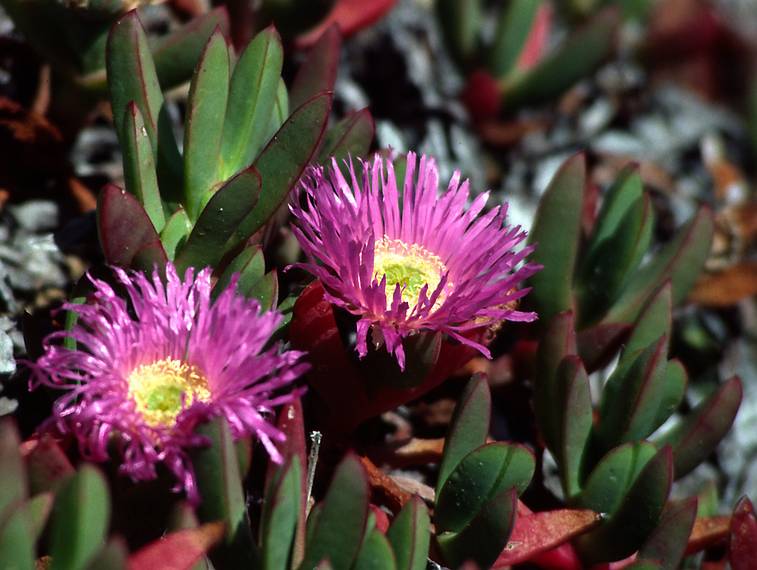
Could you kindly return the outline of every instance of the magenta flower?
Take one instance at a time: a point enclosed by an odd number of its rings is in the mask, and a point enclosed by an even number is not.
[[[42,384],[67,391],[54,404],[53,421],[62,432],[75,434],[84,457],[96,461],[106,461],[110,442],[115,442],[122,456],[121,471],[137,481],[156,478],[156,463],[163,462],[178,479],[176,490],[185,489],[191,501],[198,497],[187,449],[205,443],[194,431],[199,422],[223,414],[236,438],[252,433],[261,441],[274,461],[281,459],[274,443],[285,438],[268,419],[273,408],[294,398],[292,383],[308,366],[300,362],[303,352],[281,350],[280,346],[265,347],[282,318],[278,312],[260,313],[259,303],[236,294],[235,285],[230,286],[211,304],[210,270],[188,270],[182,282],[173,266],[167,265],[165,286],[156,269],[151,280],[143,274],[115,269],[116,277],[128,294],[130,303],[119,297],[107,283],[91,278],[95,288],[92,304],[66,304],[63,308],[78,313],[78,323],[71,332],[54,332],[44,340],[45,354],[33,366],[33,386]],[[65,349],[59,341],[68,335],[77,341],[77,350]]]
[[[438,194],[438,172],[433,158],[422,156],[416,173],[416,155],[408,153],[403,193],[398,192],[393,164],[376,156],[371,164],[363,163],[361,180],[350,163],[350,181],[345,180],[335,161],[327,174],[322,168],[314,168],[303,180],[290,206],[296,221],[295,234],[311,262],[300,265],[322,281],[328,301],[359,317],[357,328],[357,351],[362,358],[366,355],[369,331],[376,347],[385,344],[404,370],[405,358],[402,339],[420,331],[439,331],[490,356],[488,351],[474,331],[497,325],[504,320],[532,321],[537,314],[515,310],[518,301],[529,289],[517,289],[517,284],[540,269],[539,265],[522,263],[534,246],[513,250],[527,235],[520,228],[504,226],[506,207],[497,207],[480,216],[488,198],[488,193],[481,194],[466,208],[469,196],[469,181],[460,182],[459,171],[454,174],[445,193]]]

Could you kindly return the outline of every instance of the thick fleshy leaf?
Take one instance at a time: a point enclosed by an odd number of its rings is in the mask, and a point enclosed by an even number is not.
[[[420,386],[429,375],[438,362],[441,349],[442,333],[430,331],[414,335],[403,342],[405,353],[405,370],[400,369],[395,357],[387,352],[383,346],[378,349],[370,347],[366,356],[360,363],[360,370],[372,387],[379,391],[388,387],[403,389],[408,389]]]
[[[685,396],[686,390],[688,383],[688,376],[685,369],[679,360],[674,359],[668,362],[665,371],[665,379],[662,381],[663,385],[663,392],[660,400],[656,418],[653,424],[653,430],[655,430],[664,424],[672,415],[680,405]]]
[[[29,441],[24,444],[23,452],[30,494],[37,494],[49,491],[56,491],[62,483],[75,472],[71,462],[57,443],[51,437],[43,436],[29,445]],[[0,465],[5,466],[10,465],[5,458],[1,460]],[[0,488],[7,491],[10,487],[4,482]]]
[[[633,330],[627,342],[625,343],[619,364],[629,361],[635,354],[657,341],[664,336],[670,337],[672,324],[672,301],[670,284],[666,283],[650,300],[648,305],[640,314],[634,325]]]
[[[191,220],[196,220],[205,204],[212,194],[212,189],[218,178],[218,168],[229,89],[230,64],[228,47],[222,34],[217,30],[210,38],[192,79],[187,104],[187,114],[184,136],[184,205]]]
[[[243,295],[249,298],[256,298],[260,303],[262,311],[274,310],[278,303],[278,295],[279,291],[277,270],[275,268],[261,278],[248,286],[239,288],[239,292]]]
[[[482,20],[482,0],[470,0],[463,2],[456,0],[438,0],[436,4],[437,14],[447,49],[457,64],[464,68],[473,63],[479,47]]]
[[[160,235],[161,241],[169,259],[174,260],[177,252],[183,244],[192,229],[192,224],[186,212],[183,208],[179,208],[168,219]]]
[[[337,26],[332,26],[326,30],[309,52],[305,60],[301,65],[293,82],[289,96],[289,100],[292,107],[299,107],[316,96],[320,94],[333,92],[338,68],[341,45],[341,35]]]
[[[582,509],[563,509],[551,511],[536,512],[525,515],[519,512],[507,545],[494,563],[493,568],[504,568],[531,560],[539,555],[548,551],[595,527],[602,520],[600,514],[590,510]]]
[[[381,18],[396,4],[397,0],[340,0],[336,0],[330,13],[314,28],[296,39],[296,45],[299,49],[311,46],[321,37],[324,32],[334,24],[337,25],[343,37],[347,37],[369,26]]]
[[[489,48],[487,61],[489,69],[496,77],[503,77],[514,69],[523,50],[536,19],[537,12],[544,3],[539,1],[529,0],[514,0],[501,10],[495,34],[493,45]]]
[[[54,496],[52,492],[46,492],[34,496],[27,501],[24,505],[28,518],[31,530],[31,535],[33,542],[37,540],[46,526],[49,517],[52,510],[54,500]]]
[[[388,540],[380,531],[374,529],[369,534],[363,544],[356,560],[354,568],[362,570],[395,570],[397,566],[394,553]]]
[[[153,224],[157,232],[161,232],[165,224],[165,216],[159,190],[151,142],[147,134],[141,112],[134,102],[130,102],[126,107],[123,129],[124,140],[123,153],[124,178],[126,189],[134,195],[142,205]]]
[[[11,505],[25,499],[28,494],[25,469],[19,449],[20,442],[17,428],[11,419],[7,417],[0,422],[0,514]]]
[[[252,537],[246,513],[246,504],[239,472],[237,457],[229,426],[224,418],[217,418],[212,421],[199,427],[196,432],[210,440],[210,446],[193,450],[191,456],[199,493],[202,499],[197,511],[199,519],[204,522],[222,521],[225,526],[225,539],[211,554],[211,559],[217,567],[237,567],[243,564],[250,566],[254,563],[255,553]]]
[[[708,457],[713,450],[730,429],[740,405],[743,392],[742,384],[738,377],[734,377],[721,385],[717,391],[698,405],[687,417],[660,440],[661,444],[667,443],[672,446],[675,460],[675,473],[677,478],[683,477]]]
[[[289,116],[289,101],[287,88],[283,79],[279,78],[274,105],[269,122],[266,128],[266,135],[263,141],[269,141],[273,135],[277,132]]]
[[[697,501],[695,497],[678,503],[671,503],[667,505],[658,525],[639,550],[638,555],[639,559],[658,562],[664,570],[676,570],[682,560],[696,516],[697,508]]]
[[[263,570],[275,570],[290,567],[289,561],[292,554],[300,508],[301,494],[302,468],[299,457],[293,456],[284,468],[279,470],[266,495],[263,507],[261,533],[261,561]]]
[[[578,506],[602,513],[613,513],[618,509],[627,493],[636,480],[640,472],[655,455],[657,451],[653,444],[646,442],[637,442],[622,445],[612,450],[598,463],[589,476],[580,495],[573,501]]]
[[[753,569],[757,558],[757,518],[755,514],[753,505],[747,497],[742,497],[736,505],[731,520],[729,550],[729,561],[733,570],[748,570]]]
[[[57,494],[53,510],[50,535],[50,552],[52,559],[51,570],[74,570],[86,568],[88,563],[100,549],[106,537],[110,515],[110,499],[107,484],[102,474],[92,466],[86,464],[61,487]]]
[[[487,568],[491,566],[506,546],[512,530],[517,510],[517,489],[506,489],[486,501],[475,517],[459,532],[443,532],[437,535],[437,542],[446,562],[453,568],[459,568],[466,560],[473,560],[482,568]]]
[[[423,502],[418,496],[414,496],[410,501],[408,501],[393,521],[386,534],[396,558],[396,566],[398,570],[424,570],[426,567],[430,541],[430,522],[428,510]]]
[[[213,290],[213,298],[217,297],[230,283],[233,276],[238,274],[238,289],[242,289],[246,290],[261,279],[262,279],[265,273],[265,261],[262,249],[259,245],[253,245],[246,248],[236,256],[226,268],[216,283]]]
[[[552,450],[558,449],[559,445],[558,417],[557,406],[562,404],[558,397],[557,369],[565,356],[576,354],[576,339],[573,314],[569,312],[564,312],[554,317],[548,325],[539,345],[536,361],[536,369],[534,377],[534,408],[540,432],[548,448]]]
[[[529,105],[552,100],[595,69],[608,57],[614,48],[614,36],[620,22],[619,11],[610,8],[598,14],[594,18],[528,72],[520,76],[516,76],[512,82],[504,88],[503,105],[511,109],[524,105]]]
[[[486,376],[476,375],[469,382],[459,397],[445,440],[443,457],[439,466],[436,489],[437,496],[450,475],[466,455],[485,444],[489,432],[491,413],[491,395]]]
[[[208,266],[214,267],[222,258],[226,251],[225,247],[230,237],[241,222],[253,209],[260,199],[261,189],[261,177],[254,167],[250,167],[232,178],[214,193],[200,215],[184,245],[177,254],[175,263],[180,273],[189,267],[202,268]]]
[[[113,116],[119,119],[115,125],[119,140],[125,148],[126,137],[120,118],[125,116],[127,104],[134,102],[142,115],[146,131],[152,145],[154,159],[157,169],[161,193],[166,201],[178,202],[181,192],[181,184],[182,160],[173,134],[171,122],[164,105],[164,101],[152,56],[149,50],[146,36],[135,9],[125,15],[112,27],[108,38],[106,56],[108,82]]]
[[[438,532],[452,531],[459,532],[474,518],[483,507],[485,503],[504,490],[515,488],[519,494],[523,492],[530,482],[534,472],[535,464],[534,456],[526,447],[504,443],[492,443],[481,446],[464,457],[450,475],[437,496],[434,520]]]
[[[624,495],[618,507],[608,519],[595,529],[577,538],[577,543],[583,554],[584,560],[590,563],[606,562],[622,559],[634,553],[644,542],[656,528],[668,498],[673,478],[673,459],[671,447],[666,446],[647,462]]]
[[[324,137],[316,162],[326,165],[333,156],[340,166],[345,159],[363,157],[367,155],[374,137],[375,127],[374,121],[369,109],[367,108],[349,114],[335,125],[331,127]]]
[[[113,265],[137,268],[151,272],[155,266],[163,267],[167,261],[167,256],[153,225],[144,209],[135,197],[114,185],[108,184],[102,189],[98,198],[97,214],[98,232],[103,253],[107,262]]]
[[[585,155],[577,154],[564,163],[556,173],[540,201],[528,240],[530,244],[537,244],[537,248],[531,256],[531,262],[543,264],[544,268],[529,279],[528,284],[533,287],[525,302],[529,307],[538,312],[541,323],[549,323],[554,316],[573,307],[572,290],[573,279],[581,233],[581,216],[586,178]]]
[[[153,46],[152,53],[157,74],[161,87],[165,91],[177,86],[190,78],[213,32],[218,29],[225,34],[229,31],[229,19],[226,7],[222,6],[195,17],[182,27],[158,40]]]
[[[555,451],[560,470],[561,481],[565,494],[568,499],[578,494],[581,489],[580,481],[584,455],[593,424],[593,412],[589,381],[580,359],[576,356],[568,356],[563,359],[557,372],[557,392],[560,402],[558,423],[558,447]]]
[[[300,106],[286,121],[268,144],[254,163],[262,179],[262,193],[257,205],[244,220],[233,238],[233,246],[246,240],[261,228],[285,201],[307,166],[313,158],[324,132],[331,106],[332,97],[329,93],[317,96]]]
[[[666,280],[670,280],[672,301],[674,305],[683,301],[693,285],[710,252],[714,229],[712,211],[703,207],[693,219],[680,230],[675,238],[658,252],[652,261],[641,267],[628,282],[623,293],[605,318],[605,322],[633,322],[649,298]]]
[[[356,456],[349,454],[342,461],[337,468],[312,530],[309,529],[305,558],[300,568],[314,568],[321,560],[328,559],[334,570],[348,570],[357,557],[363,538],[368,517],[368,508],[370,491],[364,469]]]
[[[633,359],[616,369],[605,384],[600,407],[600,419],[596,430],[597,440],[605,450],[622,443],[646,439],[658,426],[657,420],[659,416],[660,404],[666,391],[665,385],[667,362],[667,337],[663,337],[642,351]]]
[[[617,298],[629,278],[638,267],[651,242],[654,223],[654,214],[650,197],[644,194],[634,202],[607,236],[592,241],[578,274],[577,290],[580,320],[583,323],[597,322]],[[601,235],[605,229],[600,218],[598,231]]]
[[[148,545],[143,547],[129,557],[128,566],[130,570],[160,570],[169,568],[177,570],[191,570],[196,563],[202,560],[211,547],[220,541],[224,535],[224,525],[220,522],[212,522],[193,529],[185,529],[171,533]]]
[[[600,323],[577,332],[577,350],[588,372],[593,372],[609,364],[616,355],[632,328],[630,324]]]
[[[279,36],[274,27],[269,27],[258,34],[246,47],[236,64],[232,77],[223,131],[221,174],[222,180],[251,164],[266,140],[267,128],[274,110],[283,62],[283,50]]]
[[[110,540],[101,548],[88,565],[88,570],[127,570],[128,560],[128,550],[125,541],[119,537],[115,537]]]
[[[11,505],[7,506],[0,521],[0,567],[18,570],[34,570],[35,566],[34,534],[26,503],[19,502],[15,506]]]

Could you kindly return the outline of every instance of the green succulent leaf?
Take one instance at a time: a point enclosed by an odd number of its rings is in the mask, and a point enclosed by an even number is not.
[[[459,532],[468,525],[483,507],[486,502],[504,490],[515,488],[520,495],[530,483],[535,467],[535,461],[531,452],[525,447],[513,444],[501,443],[492,443],[481,446],[465,456],[450,475],[437,497],[435,513],[435,523],[438,532]]]
[[[125,139],[125,144],[123,150],[124,176],[126,189],[137,198],[144,208],[157,232],[161,232],[165,224],[165,217],[159,190],[152,148],[141,113],[135,103],[131,102],[126,107],[123,131]]]
[[[225,34],[229,28],[228,14],[226,7],[222,6],[195,17],[186,24],[172,33],[160,38],[153,46],[152,53],[157,75],[163,90],[167,91],[181,84],[190,78],[212,34],[218,29]]]
[[[51,570],[73,570],[84,569],[100,549],[107,533],[110,515],[110,499],[107,484],[102,474],[91,465],[84,465],[75,475],[66,481],[57,494],[53,508],[50,536],[50,553],[52,557]]]
[[[664,388],[660,401],[656,418],[653,424],[653,430],[655,430],[664,424],[671,416],[680,405],[684,398],[688,381],[688,376],[682,363],[678,359],[668,361],[665,373],[665,379],[662,381]]]
[[[695,520],[697,512],[697,498],[693,498],[677,503],[668,503],[657,527],[649,536],[639,550],[638,559],[654,561],[660,564],[663,570],[676,570],[682,561]]]
[[[278,279],[276,269],[274,269],[266,274],[260,279],[248,287],[239,289],[240,293],[249,298],[256,298],[259,302],[263,311],[267,311],[275,309],[278,302]]]
[[[542,1],[526,0],[512,0],[506,7],[501,9],[501,13],[498,21],[493,45],[488,49],[488,68],[496,77],[502,77],[513,71],[524,48],[536,18],[537,13],[542,4]]]
[[[459,532],[443,532],[437,535],[437,543],[447,563],[454,568],[459,568],[466,560],[473,560],[482,568],[490,568],[506,545],[514,525],[517,508],[518,494],[516,489],[505,489],[486,501],[472,520]]]
[[[215,192],[200,215],[185,244],[177,254],[175,264],[181,274],[189,267],[202,268],[208,266],[215,267],[227,251],[226,246],[230,237],[242,221],[255,207],[261,195],[261,177],[254,167],[250,167],[228,181]]]
[[[374,529],[369,534],[363,544],[353,567],[356,570],[395,570],[397,567],[395,557],[390,544],[386,537],[380,532]]]
[[[560,46],[533,68],[524,74],[514,76],[504,87],[503,104],[506,108],[514,109],[523,105],[531,105],[552,100],[595,69],[610,55],[614,48],[616,31],[620,23],[620,16],[618,10],[608,9],[598,14]]]
[[[125,117],[127,105],[134,102],[143,117],[145,129],[153,149],[153,159],[156,166],[161,193],[166,201],[178,203],[181,193],[182,160],[173,135],[171,123],[164,105],[164,100],[154,64],[145,33],[135,10],[131,10],[113,25],[108,38],[106,57],[106,65],[112,112],[115,118]],[[128,147],[124,125],[117,121],[115,127],[122,148]]]
[[[430,541],[430,520],[428,510],[423,502],[418,496],[414,496],[411,500],[407,502],[395,518],[386,534],[394,553],[396,560],[396,566],[398,570],[424,570],[426,567]]]
[[[321,36],[309,51],[307,56],[299,68],[292,85],[289,100],[292,107],[297,108],[321,94],[333,92],[338,68],[341,45],[341,34],[338,26],[332,25]]]
[[[619,364],[623,364],[654,342],[665,336],[669,338],[672,330],[672,300],[670,283],[666,283],[650,300],[648,305],[640,314],[634,325],[633,330],[623,349]]]
[[[280,128],[289,116],[289,100],[287,88],[283,79],[279,78],[273,109],[270,117],[270,121],[266,129],[266,135],[263,141],[269,141]]]
[[[331,94],[317,95],[294,111],[261,153],[254,164],[262,179],[262,191],[260,199],[254,209],[244,220],[234,235],[232,246],[245,241],[265,225],[283,203],[313,157],[323,135],[331,105]]]
[[[697,214],[685,227],[681,229],[675,238],[661,249],[651,262],[641,267],[627,283],[623,293],[604,319],[605,322],[630,322],[634,320],[652,295],[665,281],[670,280],[672,301],[674,305],[683,301],[697,278],[710,251],[714,229],[713,217],[710,210],[703,208]]]
[[[210,38],[192,78],[187,105],[187,116],[184,134],[184,203],[187,213],[191,220],[196,220],[205,204],[212,194],[212,190],[218,178],[218,167],[229,89],[230,59],[225,37],[217,30]]]
[[[657,526],[669,496],[673,478],[673,458],[671,448],[667,445],[654,455],[645,465],[623,496],[617,508],[609,518],[595,529],[577,538],[576,542],[586,563],[595,563],[619,560],[631,555],[647,540]]]
[[[35,542],[41,536],[52,510],[54,500],[54,496],[52,492],[46,492],[36,495],[31,498],[24,504],[31,530],[32,542]]]
[[[563,489],[567,498],[575,497],[581,490],[581,473],[585,453],[593,423],[593,411],[588,377],[581,361],[577,356],[565,356],[556,372],[558,400],[561,404],[557,423],[558,429],[559,446],[556,450],[556,459],[559,465]]]
[[[88,570],[127,570],[128,551],[125,542],[121,539],[117,537],[112,539],[102,547],[88,565]]]
[[[4,512],[9,506],[25,499],[28,494],[26,471],[19,450],[20,440],[17,428],[10,418],[4,418],[0,423],[0,513]]]
[[[722,385],[709,397],[696,406],[684,420],[659,440],[661,444],[671,444],[675,461],[675,473],[677,478],[683,477],[708,457],[732,425],[742,400],[743,390],[739,377],[733,377]]]
[[[459,398],[445,440],[444,451],[437,478],[436,492],[437,496],[451,474],[466,455],[485,444],[489,432],[491,413],[491,395],[486,377],[479,375],[474,375],[466,386]]]
[[[540,201],[528,240],[529,244],[538,244],[531,257],[532,262],[541,264],[545,267],[529,279],[528,284],[533,287],[526,301],[530,308],[538,312],[541,322],[549,323],[553,317],[559,313],[573,308],[573,278],[581,235],[581,220],[586,180],[586,168],[584,154],[577,154],[563,164],[553,178]]]
[[[373,118],[368,108],[366,108],[349,114],[331,128],[325,135],[316,161],[327,166],[332,158],[341,166],[345,159],[364,157],[368,154],[374,136],[375,126]]]
[[[253,566],[255,558],[255,549],[246,513],[246,504],[240,476],[236,451],[229,426],[222,416],[198,427],[197,433],[210,441],[210,446],[194,449],[190,454],[197,482],[198,490],[202,500],[196,512],[201,522],[223,521],[225,525],[225,537],[223,543],[216,548],[211,555],[211,559],[216,566],[236,568],[244,565]]]
[[[265,261],[262,249],[259,245],[253,245],[247,247],[233,259],[220,276],[214,287],[212,294],[214,299],[218,297],[229,285],[233,276],[238,273],[237,291],[241,290],[248,291],[260,280],[265,276]]]
[[[181,248],[192,229],[192,224],[186,212],[183,208],[178,208],[168,219],[163,229],[160,234],[160,239],[169,259],[175,259],[177,251]]]
[[[3,512],[0,521],[0,567],[18,570],[35,570],[35,552],[34,548],[35,540],[29,510],[26,503],[20,502],[15,505],[8,506]]]
[[[349,569],[355,560],[362,544],[368,518],[370,489],[364,469],[356,456],[349,453],[338,466],[312,529],[308,528],[308,534],[305,557],[299,569],[303,570],[315,567],[321,560],[328,559],[334,570]]]
[[[662,337],[641,352],[633,359],[616,369],[605,384],[600,410],[600,419],[596,432],[598,440],[606,450],[620,443],[645,439],[658,427],[657,421],[661,402],[666,392],[667,344],[667,337]]]
[[[273,481],[264,503],[262,518],[261,537],[262,546],[261,550],[262,566],[263,570],[276,570],[290,568],[289,561],[291,557],[300,508],[301,480],[301,467],[299,458],[293,456],[287,465],[278,471],[278,475]]]
[[[580,495],[577,496],[574,502],[577,507],[590,509],[596,512],[605,513],[613,513],[617,510],[641,471],[657,452],[656,446],[647,442],[633,442],[621,445],[612,450],[600,460],[589,476]]]
[[[222,161],[221,174],[223,179],[251,164],[266,141],[267,129],[276,105],[283,60],[283,50],[279,36],[274,27],[269,27],[258,34],[248,45],[242,53],[234,68],[231,83],[223,130]]]
[[[534,378],[534,409],[540,431],[549,449],[555,451],[559,446],[559,433],[558,418],[562,403],[558,398],[558,379],[557,375],[558,367],[565,357],[576,353],[576,339],[573,314],[569,312],[563,312],[554,317],[548,325],[538,348]]]
[[[479,48],[480,36],[479,37],[482,21],[482,0],[470,0],[463,2],[456,0],[438,0],[436,6],[439,22],[446,46],[455,62],[462,68],[468,67],[473,61]]]

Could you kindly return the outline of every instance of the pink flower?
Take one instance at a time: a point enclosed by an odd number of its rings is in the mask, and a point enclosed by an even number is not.
[[[193,502],[198,497],[187,449],[205,443],[194,431],[197,424],[220,414],[226,418],[235,437],[253,434],[260,440],[274,460],[281,460],[274,443],[285,438],[268,419],[274,407],[293,399],[292,382],[308,368],[300,360],[304,353],[282,350],[278,344],[265,348],[282,318],[277,312],[260,313],[259,302],[238,295],[233,284],[211,303],[210,269],[201,270],[196,277],[190,268],[182,281],[171,264],[167,265],[165,285],[156,270],[150,279],[141,273],[114,269],[117,279],[128,294],[129,302],[118,296],[108,283],[92,278],[95,289],[92,304],[66,304],[63,308],[78,313],[78,322],[71,332],[54,332],[44,340],[45,354],[33,366],[33,387],[41,384],[67,391],[54,404],[53,421],[62,432],[74,433],[87,460],[106,461],[110,442],[116,443],[122,457],[121,471],[136,481],[156,478],[156,463],[163,462],[178,479],[176,490],[184,489]],[[68,335],[78,343],[75,351],[63,347],[59,341]]]
[[[527,235],[520,228],[504,226],[506,207],[497,206],[481,216],[489,193],[480,194],[468,207],[469,182],[460,182],[459,171],[454,174],[445,193],[438,193],[438,172],[433,158],[422,156],[416,172],[416,154],[408,153],[403,192],[398,191],[393,164],[376,156],[372,163],[363,163],[361,180],[351,163],[347,181],[334,161],[331,169],[313,168],[303,179],[290,207],[296,222],[295,233],[310,261],[300,265],[322,281],[328,301],[359,317],[357,328],[357,351],[362,358],[366,355],[369,331],[375,345],[385,344],[404,370],[405,359],[402,338],[425,330],[442,332],[489,355],[488,349],[469,334],[472,330],[495,325],[505,320],[532,321],[537,314],[515,310],[515,302],[527,293],[528,289],[517,289],[517,284],[540,269],[539,265],[522,263],[534,246],[513,250]]]

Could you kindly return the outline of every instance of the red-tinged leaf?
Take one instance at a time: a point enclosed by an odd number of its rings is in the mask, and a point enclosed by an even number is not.
[[[199,561],[203,558],[210,548],[220,541],[224,534],[224,524],[219,522],[212,522],[195,529],[188,529],[172,533],[144,547],[129,557],[128,564],[129,570],[189,570]]]
[[[337,26],[333,25],[324,31],[310,51],[307,57],[300,67],[295,77],[289,94],[290,106],[295,109],[313,97],[320,94],[333,91],[337,73],[341,44],[341,35]]]
[[[632,328],[631,325],[619,323],[615,324],[611,323],[606,324],[602,323],[580,331],[577,337],[578,353],[584,362],[588,372],[592,372],[606,365],[616,355],[618,350]]]
[[[372,503],[369,506],[370,511],[373,515],[375,520],[375,528],[383,534],[386,534],[390,524],[388,516],[386,512],[377,506]]]
[[[657,527],[647,539],[638,552],[638,558],[642,560],[650,560],[660,563],[662,570],[675,570],[679,567],[687,546],[687,540],[690,535],[696,517],[697,507],[697,501],[696,496],[680,502],[668,504]]]
[[[150,271],[156,266],[163,267],[168,260],[167,256],[153,225],[143,207],[134,196],[112,184],[108,184],[102,190],[98,198],[97,214],[98,232],[105,259],[110,264],[125,267],[132,267]]]
[[[43,492],[56,490],[64,480],[74,474],[74,469],[68,458],[55,440],[47,435],[40,438],[27,441],[20,447],[26,466],[30,492],[33,495]]]
[[[343,37],[348,37],[364,28],[368,27],[380,19],[393,7],[397,0],[338,0],[327,17],[320,22],[318,26],[297,38],[296,43],[297,48],[306,48],[315,44],[325,31],[329,29],[335,23]]]
[[[539,554],[545,553],[570,540],[574,537],[592,528],[601,521],[601,515],[591,510],[579,509],[561,509],[561,510],[538,512],[525,515],[520,515],[516,518],[514,528],[507,545],[494,564],[493,568],[502,568],[531,560]]]
[[[729,535],[731,520],[731,516],[698,517],[695,522],[687,544],[686,553],[688,555],[701,551],[725,542]]]
[[[317,162],[325,164],[333,157],[340,166],[346,158],[359,158],[367,155],[374,137],[375,127],[374,120],[368,108],[350,114],[330,129],[324,137],[318,155]]]
[[[522,71],[526,71],[534,66],[543,58],[548,42],[551,28],[552,18],[552,7],[548,4],[542,4],[538,9],[532,26],[516,65],[517,70]]]
[[[718,390],[694,409],[685,419],[662,438],[660,444],[668,443],[673,447],[675,462],[675,473],[677,479],[687,474],[704,460],[712,451],[729,430],[737,413],[742,399],[743,389],[741,382],[737,376],[722,384]]]
[[[738,502],[735,508],[731,519],[729,551],[729,560],[733,570],[754,570],[757,566],[757,520],[752,502],[746,497],[742,497]]]

